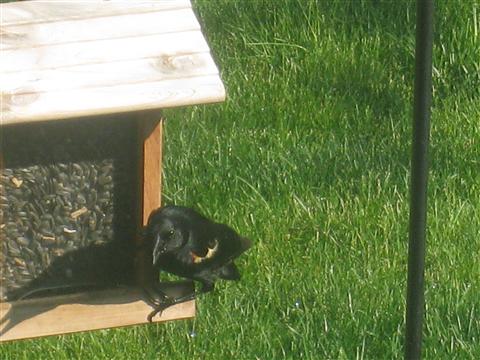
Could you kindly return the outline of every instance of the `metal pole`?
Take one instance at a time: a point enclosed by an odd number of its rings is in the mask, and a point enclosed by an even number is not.
[[[421,359],[422,331],[424,312],[424,273],[427,199],[428,163],[428,149],[430,126],[430,115],[432,63],[433,11],[433,0],[417,0],[416,40],[415,67],[414,109],[413,122],[413,135],[411,168],[410,211],[410,228],[409,237],[406,324],[405,359]]]

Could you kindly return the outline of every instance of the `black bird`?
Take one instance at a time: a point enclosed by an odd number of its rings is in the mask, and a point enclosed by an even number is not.
[[[233,260],[251,247],[251,240],[242,237],[229,226],[211,221],[193,209],[179,206],[166,206],[155,210],[150,216],[145,231],[145,244],[151,253],[154,270],[165,271],[172,274],[202,283],[201,293],[213,291],[216,279],[230,280],[240,280],[240,274]],[[162,300],[155,303],[155,310],[147,317],[150,321],[155,315],[171,305],[195,298],[195,292],[191,294],[177,298],[170,298],[157,291],[162,296]]]

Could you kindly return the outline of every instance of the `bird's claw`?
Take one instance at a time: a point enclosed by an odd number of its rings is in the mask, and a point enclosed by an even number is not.
[[[168,298],[163,301],[164,302],[158,302],[160,303],[153,304],[154,310],[147,316],[147,320],[151,323],[153,319],[157,314],[161,315],[164,310],[171,306],[175,304],[175,303],[174,299]]]
[[[157,307],[169,300],[169,296],[162,291],[157,285],[158,284],[155,284],[152,286],[143,287],[143,291],[145,298],[149,305],[154,306],[152,307]]]

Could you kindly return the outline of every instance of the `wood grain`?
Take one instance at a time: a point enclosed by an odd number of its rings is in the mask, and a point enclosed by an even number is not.
[[[211,75],[180,79],[130,84],[119,84],[115,86],[107,86],[95,88],[77,89],[67,91],[54,91],[43,93],[38,93],[30,89],[20,89],[14,93],[3,93],[0,110],[1,124],[6,124],[71,118],[69,117],[90,116],[113,113],[145,110],[223,101],[225,96],[225,90],[217,75]]]
[[[82,65],[51,69],[31,69],[16,73],[0,73],[0,86],[4,93],[16,93],[26,88],[36,92],[45,92],[75,90],[119,84],[139,83],[151,81],[172,80],[190,77],[219,74],[216,66],[211,57],[209,52],[200,53],[153,57],[132,60]]]
[[[27,1],[1,4],[0,8],[2,12],[2,25],[6,26],[13,25],[59,21],[63,21],[67,19],[79,19],[92,18],[116,15],[144,13],[154,11],[166,11],[175,9],[190,8],[191,6],[189,0],[164,0],[160,1],[144,0],[137,0],[133,1],[123,0],[95,1],[63,1],[63,4],[52,4],[54,1],[37,0],[39,1]]]
[[[140,186],[139,191],[140,195],[139,218],[138,217],[139,228],[143,228],[148,223],[148,219],[152,211],[161,206],[162,164],[162,143],[163,121],[157,112],[141,112],[136,117],[138,130],[139,146],[139,176]],[[137,239],[138,249],[136,267],[138,283],[145,288],[150,288],[152,284],[158,280],[158,273],[155,274],[152,263],[152,256],[144,245],[144,237],[140,236]]]
[[[52,297],[34,300],[27,300],[9,303],[0,303],[0,342],[51,335],[64,334],[82,331],[141,324],[146,323],[146,317],[153,309],[143,300],[143,291],[133,288],[98,291],[72,295]],[[171,307],[165,310],[161,315],[154,318],[153,322],[160,322],[169,320],[190,318],[195,315],[195,301],[189,301]],[[177,294],[186,294],[192,291],[192,284],[186,283],[167,285],[164,291]]]
[[[108,16],[83,19],[67,20],[16,25],[2,25],[2,39],[0,46],[2,50],[36,46],[36,47],[57,44],[85,41],[94,41],[104,39],[109,39],[188,31],[199,30],[200,26],[190,8],[176,10]]]
[[[57,2],[31,1],[2,4],[2,21],[0,25],[1,42],[0,71],[0,125],[106,114],[223,101],[225,97],[225,90],[198,21],[188,0],[126,2],[128,1]]]
[[[0,68],[3,73],[19,72],[46,69],[54,69],[72,66],[90,64],[107,63],[151,57],[157,57],[172,56],[178,54],[186,54],[210,51],[207,44],[200,31],[183,32],[114,39],[103,39],[95,41],[81,42],[76,42],[38,47],[25,48],[9,50],[3,50],[0,59]]]
[[[143,203],[143,225],[147,224],[148,218],[151,212],[161,206],[162,168],[162,143],[163,121],[160,119],[152,119],[150,120],[144,120],[143,128],[146,136],[143,146]]]

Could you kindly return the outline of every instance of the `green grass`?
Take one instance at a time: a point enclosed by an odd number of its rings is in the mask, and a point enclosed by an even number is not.
[[[238,284],[219,284],[216,292],[199,300],[196,320],[112,330],[5,344],[0,347],[1,359],[69,359],[76,358],[143,359],[299,359],[401,359],[403,348],[409,200],[409,174],[414,47],[415,4],[411,1],[233,1],[202,1],[194,3],[226,85],[228,97],[226,103],[167,111],[165,162],[165,202],[192,206],[219,221],[227,223],[254,241],[254,247],[238,261],[244,276]],[[429,195],[424,354],[427,359],[480,359],[480,138],[480,3],[469,1],[437,1],[434,59],[434,88]]]

